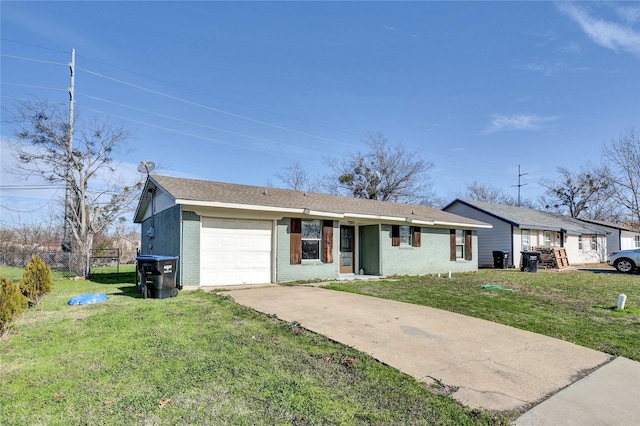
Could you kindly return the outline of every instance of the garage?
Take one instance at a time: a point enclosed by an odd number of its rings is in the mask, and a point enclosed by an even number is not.
[[[271,282],[271,257],[272,235],[272,221],[222,219],[202,217],[201,226],[201,250],[200,271],[201,285],[205,286],[214,285],[233,285],[267,283]]]

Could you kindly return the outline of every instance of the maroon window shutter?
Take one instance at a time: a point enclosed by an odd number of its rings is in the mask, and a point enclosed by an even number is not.
[[[456,230],[451,228],[450,233],[450,258],[451,262],[456,260]]]
[[[400,246],[400,229],[399,225],[392,225],[392,246]]]
[[[326,263],[333,263],[333,220],[324,220],[323,227],[323,261]]]
[[[419,227],[412,227],[412,232],[413,236],[412,240],[414,248],[415,247],[421,247],[421,228]]]
[[[301,226],[301,219],[297,218],[292,218],[290,225],[290,264],[301,264],[302,258],[302,249]]]
[[[472,231],[469,230],[465,232],[465,260],[472,260]]]

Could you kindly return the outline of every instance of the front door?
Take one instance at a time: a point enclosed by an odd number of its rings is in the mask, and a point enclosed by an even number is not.
[[[340,226],[340,273],[354,273],[354,240],[355,228],[352,226]]]

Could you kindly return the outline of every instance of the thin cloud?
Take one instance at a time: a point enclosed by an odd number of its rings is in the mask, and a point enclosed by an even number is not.
[[[608,21],[591,16],[585,9],[569,4],[562,4],[558,6],[560,10],[581,26],[581,29],[597,44],[603,47],[616,51],[625,51],[640,56],[640,33],[629,27],[614,22]]]
[[[640,7],[624,6],[626,7],[620,7],[615,10],[621,18],[627,22],[631,23],[635,23],[640,21]]]
[[[535,72],[539,72],[545,75],[545,76],[549,76],[557,72],[570,72],[585,71],[590,70],[586,67],[569,67],[567,64],[560,62],[556,63],[532,63],[521,65],[514,65],[513,68],[515,69],[528,71]]]
[[[395,27],[387,25],[385,25],[384,24],[383,29],[391,31],[395,31],[396,29]]]
[[[548,117],[532,115],[518,114],[509,115],[499,114],[493,114],[491,123],[487,126],[486,131],[487,133],[491,133],[514,130],[537,130],[545,123],[556,121],[559,117],[548,116]]]

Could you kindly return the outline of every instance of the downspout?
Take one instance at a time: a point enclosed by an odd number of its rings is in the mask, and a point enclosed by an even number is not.
[[[382,225],[379,223],[377,224],[378,228],[378,232],[377,236],[378,240],[378,246],[379,254],[378,258],[379,268],[378,268],[380,276],[384,276],[383,266],[382,249]]]
[[[176,285],[182,284],[183,274],[183,251],[184,235],[184,231],[183,210],[182,205],[180,205],[180,231],[178,260],[179,264],[178,269],[179,270],[178,277],[178,281]]]
[[[511,235],[510,239],[511,245],[511,254],[512,252],[511,261],[511,267],[515,267],[515,254],[514,249],[515,251],[514,244],[514,227],[515,226],[511,225]]]
[[[619,229],[618,247],[618,250],[621,250],[622,248],[622,231],[623,230]]]

